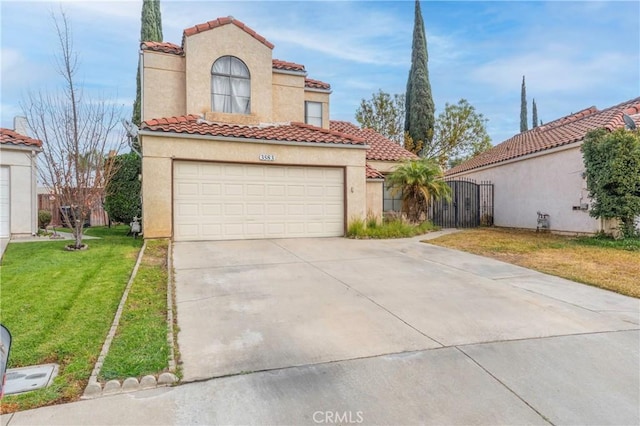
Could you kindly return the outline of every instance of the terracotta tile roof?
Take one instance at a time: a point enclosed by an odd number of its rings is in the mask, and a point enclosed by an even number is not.
[[[182,45],[184,48],[184,42],[185,38],[202,32],[229,24],[233,24],[247,33],[270,49],[274,49],[274,45],[268,41],[262,36],[255,32],[254,30],[247,26],[242,22],[230,16],[228,17],[222,17],[185,29],[183,33],[183,40]]]
[[[367,151],[366,156],[366,160],[391,161],[398,161],[410,159],[417,159],[418,156],[406,150],[396,143],[388,139],[371,129],[362,129],[352,123],[344,121],[336,121],[332,120],[330,123],[330,129],[357,136],[365,140],[370,147]]]
[[[624,127],[623,114],[633,115],[635,121],[640,122],[640,97],[600,111],[593,107],[588,108],[577,113],[569,115],[516,135],[497,145],[491,149],[445,172],[446,176],[505,161],[530,154],[578,142],[582,140],[589,131],[600,128],[604,128],[610,131]]]
[[[289,62],[277,59],[273,59],[272,61],[273,69],[292,71],[306,72],[305,67],[304,65],[291,62]]]
[[[34,146],[39,148],[42,147],[42,141],[25,136],[18,133],[13,130],[4,128],[0,128],[0,144]]]
[[[366,179],[384,179],[384,176],[377,170],[368,164],[366,164]]]
[[[305,87],[312,88],[328,90],[332,89],[331,88],[330,84],[321,81],[308,78],[305,78]]]
[[[209,122],[196,115],[183,116],[148,120],[140,125],[141,130],[145,130],[183,134],[194,134],[214,136],[266,140],[300,142],[355,145],[365,145],[365,141],[358,136],[346,134],[338,131],[324,129],[302,123],[294,122],[287,124],[273,124],[253,126],[228,124]]]
[[[182,47],[172,43],[166,42],[160,42],[146,41],[141,43],[141,50],[147,50],[156,51],[166,53],[178,55],[182,55],[184,53]]]

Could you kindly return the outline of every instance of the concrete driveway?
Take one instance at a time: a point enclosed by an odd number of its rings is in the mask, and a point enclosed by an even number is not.
[[[174,243],[174,259],[179,341],[185,382],[219,378],[196,385],[204,394],[196,415],[178,408],[177,422],[280,424],[320,423],[541,424],[640,424],[640,301],[481,257],[425,244],[416,239],[385,241],[334,239],[305,239]],[[196,401],[185,399],[184,407],[193,407]]]

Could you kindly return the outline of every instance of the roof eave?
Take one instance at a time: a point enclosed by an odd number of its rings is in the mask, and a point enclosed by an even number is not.
[[[181,138],[190,139],[211,140],[229,142],[243,142],[278,145],[299,146],[308,146],[334,148],[361,149],[369,149],[369,146],[365,144],[350,143],[317,142],[297,141],[264,139],[235,137],[208,135],[189,133],[173,132],[161,130],[140,130],[138,134],[142,136],[148,136]]]

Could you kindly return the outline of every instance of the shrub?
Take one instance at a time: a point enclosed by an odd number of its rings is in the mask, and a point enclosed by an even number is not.
[[[363,220],[359,218],[355,218],[349,223],[347,231],[347,236],[350,238],[361,238],[366,236],[366,225]]]
[[[52,219],[52,215],[50,211],[46,210],[39,210],[38,213],[38,224],[39,228],[44,229],[46,229],[49,224],[50,224]]]
[[[105,208],[111,220],[117,222],[128,223],[136,216],[140,217],[141,213],[141,183],[139,177],[141,170],[141,160],[136,153],[129,153],[114,157],[111,161],[116,161],[115,165],[116,171],[106,188]]]
[[[417,224],[415,224],[399,219],[386,220],[381,224],[376,221],[373,226],[369,226],[369,217],[366,223],[363,219],[356,218],[351,221],[348,227],[347,237],[352,238],[370,238],[377,239],[400,238],[405,238],[423,234],[438,229],[435,225],[428,221]]]

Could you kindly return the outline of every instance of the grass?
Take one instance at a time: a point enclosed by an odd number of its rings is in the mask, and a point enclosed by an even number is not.
[[[50,387],[19,395],[4,396],[1,409],[2,413],[75,400],[82,394],[109,329],[119,302],[136,260],[142,241],[127,237],[128,225],[110,229],[105,227],[87,229],[86,234],[103,238],[99,240],[85,240],[89,247],[86,251],[70,252],[63,249],[70,241],[50,241],[9,244],[2,261],[0,289],[1,304],[0,317],[3,324],[11,331],[13,338],[9,363],[10,368],[45,363],[56,363],[60,365],[59,375]]]
[[[160,372],[168,368],[169,356],[169,348],[167,340],[167,255],[169,242],[165,240],[150,240],[147,245],[135,279],[130,289],[117,332],[101,370],[99,379],[105,381],[116,378],[137,377]]]
[[[350,238],[362,239],[369,238],[375,239],[404,238],[419,235],[439,229],[428,221],[423,222],[419,224],[413,224],[397,219],[380,222],[374,218],[368,217],[366,221],[358,218],[351,221],[348,226],[347,235]]]
[[[583,283],[613,291],[636,298],[640,296],[640,239],[615,240],[601,236],[591,237],[569,237],[531,231],[496,228],[478,228],[448,235],[429,241],[429,243],[456,249],[492,258]]]

